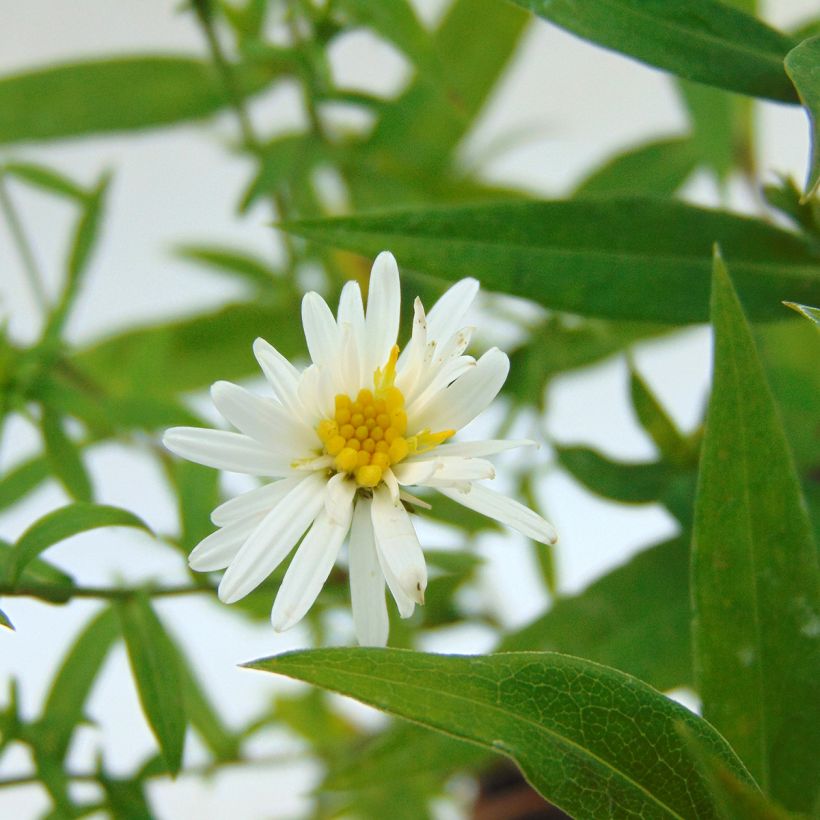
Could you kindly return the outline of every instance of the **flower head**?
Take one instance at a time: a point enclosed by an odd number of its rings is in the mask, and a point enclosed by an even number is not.
[[[494,478],[494,466],[484,457],[532,442],[491,440],[453,443],[449,439],[490,404],[506,379],[510,361],[495,347],[476,360],[465,354],[472,330],[460,326],[479,288],[475,279],[464,279],[451,287],[427,315],[416,298],[411,339],[403,351],[396,345],[400,310],[399,274],[394,257],[383,251],[372,266],[366,313],[358,284],[349,281],[342,291],[337,318],[317,292],[304,295],[301,318],[312,364],[300,371],[265,341],[257,338],[252,349],[275,395],[263,398],[227,381],[215,382],[210,393],[218,410],[239,432],[181,427],[166,431],[164,445],[180,456],[214,468],[257,475],[273,480],[217,507],[211,517],[218,529],[194,548],[188,562],[197,571],[226,570],[219,587],[219,598],[229,604],[243,597],[265,580],[299,543],[273,605],[272,626],[281,632],[297,623],[314,603],[347,538],[353,615],[360,644],[386,644],[388,623],[384,589],[385,581],[403,617],[410,617],[416,604],[423,603],[427,577],[424,557],[406,504],[419,502],[406,488],[424,485],[471,509],[502,522],[543,543],[555,543],[554,528],[532,510],[486,487],[483,481]]]

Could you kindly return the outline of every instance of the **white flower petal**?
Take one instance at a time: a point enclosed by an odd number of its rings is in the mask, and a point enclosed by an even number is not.
[[[245,435],[227,431],[200,428],[178,427],[167,430],[163,437],[163,445],[174,453],[191,461],[218,469],[264,476],[285,476],[292,472],[290,459],[263,447],[259,442]]]
[[[409,516],[401,503],[395,505],[386,486],[382,485],[375,489],[371,508],[371,517],[378,551],[382,559],[382,565],[389,571],[384,573],[389,584],[392,575],[396,585],[404,595],[419,604],[423,603],[427,580],[426,564],[415,530]]]
[[[311,449],[316,449],[320,441],[315,433],[315,427],[321,419],[325,417],[332,406],[332,387],[324,377],[324,370],[317,365],[313,364],[307,367],[301,375],[297,390],[297,396],[302,408],[304,426],[313,432],[313,443]]]
[[[278,402],[255,394],[238,385],[225,381],[220,381],[211,386],[211,396],[215,406],[223,417],[241,432],[255,439],[272,451],[293,458],[303,455],[305,449],[318,446],[318,441],[314,430],[286,411]]]
[[[437,486],[441,483],[452,482],[475,481],[495,478],[495,469],[492,463],[484,459],[453,456],[436,458],[436,469],[428,483],[432,486]]]
[[[320,513],[299,547],[286,573],[273,605],[271,620],[275,631],[284,631],[295,625],[306,613],[314,603],[334,564],[340,548],[349,529],[353,508],[349,502],[342,520],[334,520],[326,509]]]
[[[220,600],[226,603],[233,603],[246,595],[268,577],[289,552],[321,510],[324,500],[325,477],[314,472],[297,485],[265,516],[231,563],[221,581],[218,592]]]
[[[335,319],[325,300],[317,293],[312,291],[304,295],[302,302],[302,322],[309,353],[314,363],[321,366],[326,366],[333,362],[338,351],[338,344],[339,334]]]
[[[251,515],[222,527],[199,542],[189,555],[188,562],[190,567],[197,571],[204,572],[223,569],[227,567],[236,555],[241,547],[262,520],[263,515]]]
[[[472,278],[466,278],[452,285],[439,299],[429,312],[428,319],[428,340],[436,342],[439,346],[461,329],[464,319],[474,300],[479,289],[479,282]]]
[[[325,509],[332,523],[350,522],[350,513],[357,488],[356,481],[344,473],[336,473],[327,483],[325,495]]]
[[[481,357],[476,364],[448,387],[437,394],[435,398],[418,414],[411,417],[413,425],[420,429],[441,430],[462,428],[485,409],[494,399],[504,382],[509,370],[509,358],[496,348],[492,348]]]
[[[349,575],[354,626],[358,642],[363,646],[384,646],[387,642],[389,623],[384,591],[385,581],[379,563],[371,521],[370,500],[360,499],[355,505],[349,542]]]
[[[435,459],[429,459],[425,461],[420,460],[414,461],[405,461],[392,466],[391,469],[399,483],[406,486],[422,484],[431,479],[435,473],[438,465]]]
[[[227,526],[247,517],[254,517],[269,511],[294,487],[303,480],[301,476],[272,482],[241,494],[225,502],[214,509],[211,514],[211,519],[214,524],[221,527]]]
[[[356,386],[361,386],[372,374],[366,371],[366,332],[364,311],[360,287],[356,281],[349,281],[344,286],[341,293],[338,312],[338,323],[339,327],[349,326],[353,335],[354,348],[357,358],[357,371],[355,380]]]
[[[556,544],[557,535],[553,526],[539,515],[527,507],[512,499],[481,485],[473,484],[468,492],[461,492],[455,489],[438,487],[438,491],[449,498],[466,507],[509,526],[536,541],[546,544]]]
[[[486,456],[521,447],[538,447],[537,442],[530,440],[488,440],[445,443],[436,447],[434,451],[436,456],[460,456],[469,458]],[[405,463],[421,460],[426,460],[430,458],[430,452],[410,457]]]
[[[297,392],[300,374],[296,368],[270,344],[260,337],[253,342],[253,352],[266,378],[272,387],[277,398],[286,409],[297,417],[301,417],[301,407],[297,397]]]
[[[394,505],[398,505],[400,502],[400,488],[399,483],[391,468],[388,468],[383,472],[382,479],[390,494],[391,499]]]
[[[400,288],[398,268],[395,259],[390,252],[381,252],[375,260],[371,271],[369,287],[366,320],[367,351],[368,363],[367,369],[369,373],[384,365],[397,338],[400,316]]]

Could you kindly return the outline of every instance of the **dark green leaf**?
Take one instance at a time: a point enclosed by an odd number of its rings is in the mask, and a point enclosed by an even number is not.
[[[183,246],[176,249],[176,254],[182,258],[196,262],[214,270],[243,278],[256,287],[270,288],[272,280],[276,278],[280,273],[263,260],[244,252],[226,248],[201,246]]]
[[[763,185],[763,192],[767,203],[791,220],[796,226],[820,240],[820,203],[814,201],[802,202],[802,194],[792,178],[788,177],[780,177],[777,184]]]
[[[47,561],[37,558],[29,562],[23,571],[17,584],[10,583],[14,568],[15,551],[12,545],[0,540],[0,585],[8,587],[8,591],[28,590],[27,589],[47,590],[49,603],[60,604],[71,600],[74,584],[74,580],[70,576]]]
[[[580,594],[558,599],[549,611],[521,629],[504,637],[499,646],[500,651],[529,650],[550,650],[581,656],[631,674],[659,689],[664,690],[692,684],[689,626],[690,613],[688,571],[689,551],[686,539],[680,538],[643,550],[628,562],[596,581]]]
[[[750,95],[788,102],[797,101],[783,69],[783,59],[794,44],[791,39],[753,17],[716,0],[687,0],[686,4],[671,0],[520,0],[513,0],[518,4],[579,36],[685,78]]]
[[[784,302],[785,305],[803,316],[813,322],[816,326],[820,327],[820,309],[818,308],[799,304],[792,302]]]
[[[696,764],[675,728],[681,722],[740,778],[749,779],[742,765],[722,738],[700,718],[634,678],[587,661],[551,653],[513,653],[476,657],[420,654],[403,650],[333,649],[291,653],[258,661],[251,667],[297,678],[359,699],[378,708],[512,757],[535,788],[547,799],[573,815],[587,817],[639,815],[658,817],[717,817],[715,807]]]
[[[93,489],[90,478],[83,463],[79,448],[68,436],[63,427],[63,421],[59,414],[49,407],[44,405],[42,412],[41,427],[47,458],[52,471],[69,494],[75,499],[82,502],[90,502],[93,497]]]
[[[42,456],[38,456],[21,463],[13,468],[0,479],[0,511],[20,500],[29,492],[38,486],[51,474],[48,459]]]
[[[812,132],[812,142],[811,155],[805,193],[803,201],[807,201],[814,193],[820,184],[820,35],[804,41],[790,52],[785,59],[786,70],[791,78],[810,119]]]
[[[696,166],[697,156],[690,138],[672,138],[643,144],[632,148],[608,160],[582,181],[575,191],[574,196],[605,195],[630,195],[671,196],[681,187]]]
[[[183,681],[176,650],[159,619],[152,609],[150,601],[145,595],[137,595],[118,605],[118,610],[132,670],[143,711],[159,743],[167,768],[173,775],[180,769],[185,736],[186,720],[183,696]]]
[[[721,259],[716,256],[712,303],[715,338],[713,389],[707,417],[696,505],[693,563],[694,638],[697,681],[705,715],[729,740],[768,794],[792,810],[809,810],[820,780],[820,758],[812,751],[820,747],[820,578],[815,547],[794,466],[780,419],[748,326]]]
[[[87,624],[64,659],[60,668],[53,680],[39,723],[48,740],[47,752],[58,760],[64,760],[75,728],[84,719],[84,707],[93,685],[110,649],[119,634],[119,626],[115,610],[111,607],[107,607]]]
[[[469,275],[478,277],[487,288],[536,300],[549,308],[596,316],[677,324],[704,321],[708,315],[711,246],[717,240],[733,256],[741,298],[754,319],[784,318],[780,301],[789,299],[811,304],[820,302],[820,262],[802,238],[753,219],[664,200],[592,198],[566,201],[510,203],[464,207],[410,210],[288,224],[287,229],[311,240],[340,246],[372,257],[385,247],[391,248],[402,266],[451,280]]]
[[[12,580],[16,580],[29,562],[49,547],[56,543],[79,533],[97,528],[122,526],[142,528],[150,533],[150,529],[142,520],[132,513],[117,507],[78,502],[57,509],[41,518],[31,525],[19,538],[14,549],[15,556]]]
[[[215,68],[207,62],[176,56],[129,56],[47,67],[0,79],[0,143],[57,139],[89,134],[140,129],[171,124],[206,116],[226,106],[227,100]],[[280,64],[236,66],[241,88],[248,94],[263,89],[282,66]]]
[[[109,810],[112,817],[130,820],[155,820],[155,815],[151,809],[145,794],[145,786],[141,778],[127,779],[114,779],[102,774],[97,777],[105,792]]]
[[[64,175],[50,168],[25,162],[9,162],[2,166],[3,171],[49,193],[60,195],[76,202],[84,202],[89,194],[81,187]]]

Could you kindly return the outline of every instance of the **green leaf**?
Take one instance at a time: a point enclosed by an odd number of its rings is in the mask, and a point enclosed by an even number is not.
[[[820,185],[820,36],[816,36],[801,43],[785,56],[785,67],[809,116],[812,132],[812,143],[810,163],[805,192],[802,202],[807,201],[816,191]]]
[[[680,188],[695,168],[697,156],[690,138],[672,138],[645,143],[629,149],[608,160],[579,184],[574,193],[575,197],[595,195],[634,195],[671,196]]]
[[[336,245],[372,257],[389,246],[403,267],[452,280],[475,275],[487,288],[534,300],[550,308],[601,317],[681,324],[704,321],[708,316],[711,245],[717,240],[734,259],[741,298],[754,319],[784,318],[780,303],[784,298],[812,304],[820,301],[820,262],[804,239],[757,220],[669,201],[638,198],[591,199],[515,203],[397,211],[333,219],[296,222],[284,226],[291,232],[315,241]]]
[[[697,766],[677,732],[675,724],[682,723],[739,777],[749,779],[742,765],[722,738],[700,718],[634,678],[580,659],[549,653],[512,653],[477,657],[432,655],[401,650],[331,649],[290,653],[254,662],[250,667],[296,678],[358,699],[370,705],[512,757],[535,788],[564,811],[579,816],[717,817],[717,813]]]
[[[685,538],[679,538],[649,548],[639,553],[627,563],[613,570],[577,595],[557,599],[549,611],[522,628],[502,638],[499,651],[548,650],[577,655],[631,674],[663,691],[692,684],[690,637],[689,633],[690,607],[688,574],[689,562],[689,546]]]
[[[820,308],[813,307],[792,302],[784,302],[785,305],[811,321],[820,329]]]
[[[126,818],[130,820],[154,820],[155,816],[146,798],[144,784],[141,778],[127,779],[114,779],[101,772],[97,778],[105,793],[111,817]]]
[[[668,0],[513,0],[519,5],[583,38],[684,78],[746,94],[786,102],[796,102],[795,94],[783,69],[783,59],[794,44],[790,38],[753,17],[716,0],[689,0],[685,3]]]
[[[93,497],[92,483],[83,463],[79,448],[68,436],[63,427],[63,421],[59,414],[49,407],[44,405],[40,425],[48,461],[51,469],[68,493],[75,499],[82,502],[90,502]]]
[[[696,676],[705,716],[724,734],[766,791],[790,810],[809,810],[820,779],[820,758],[810,750],[820,749],[820,572],[805,506],[785,434],[749,328],[722,261],[716,255],[712,303],[715,344],[713,385],[705,432],[696,505],[692,571]]]
[[[15,585],[8,580],[12,577],[15,558],[15,551],[12,545],[0,540],[0,585],[9,587],[9,591],[23,590],[31,588],[46,589],[48,593],[48,602],[54,604],[66,603],[71,600],[74,587],[74,580],[70,576],[49,562],[39,558],[30,561],[21,574],[19,582]]]
[[[38,456],[21,463],[13,468],[0,479],[0,510],[7,508],[21,499],[32,490],[41,484],[50,474],[50,466],[46,457]]]
[[[169,466],[171,476],[177,491],[179,517],[181,526],[180,545],[187,553],[214,530],[209,519],[211,512],[219,503],[219,472],[181,459],[174,459]]]
[[[2,166],[3,171],[47,192],[68,198],[73,201],[83,203],[88,198],[88,193],[81,187],[64,175],[50,168],[32,163],[20,162],[9,162]]]
[[[0,78],[0,143],[58,139],[91,134],[133,130],[172,124],[206,116],[226,106],[228,102],[216,69],[207,62],[180,56],[143,56],[109,58],[48,67]],[[246,94],[262,90],[281,68],[281,64],[235,66],[241,88]]]
[[[75,641],[54,678],[38,725],[47,740],[46,751],[60,762],[65,758],[75,728],[84,718],[84,707],[93,685],[114,642],[119,635],[119,625],[114,607],[106,607],[87,624]]]
[[[120,508],[83,502],[78,502],[57,509],[34,522],[19,538],[14,549],[14,560],[11,575],[12,582],[16,581],[29,562],[49,547],[56,543],[79,533],[96,528],[122,526],[141,528],[150,533],[150,529],[142,520],[132,513]]]
[[[186,720],[183,696],[183,681],[176,649],[154,611],[147,596],[138,594],[117,606],[131,666],[141,704],[146,717],[159,743],[166,766],[173,775],[180,770],[185,735]]]
[[[6,613],[0,610],[0,626],[8,629],[15,632],[15,628],[13,624],[6,614]]]
[[[257,257],[244,252],[226,248],[190,245],[178,247],[175,252],[177,256],[200,264],[216,271],[245,279],[248,283],[257,287],[270,288],[272,280],[282,273],[273,268],[265,261]]]

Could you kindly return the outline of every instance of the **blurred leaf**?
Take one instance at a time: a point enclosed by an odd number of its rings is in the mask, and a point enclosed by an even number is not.
[[[49,755],[60,761],[64,760],[75,728],[84,718],[84,709],[88,697],[111,647],[119,635],[119,626],[115,610],[109,605],[89,621],[74,642],[53,679],[47,699],[38,725],[47,741],[45,747]]]
[[[326,759],[359,736],[355,727],[346,719],[332,708],[327,694],[319,690],[310,689],[294,695],[280,695],[275,698],[274,714],[277,722],[291,730],[309,742],[314,752]]]
[[[820,779],[820,758],[809,750],[820,748],[820,576],[817,555],[788,444],[748,326],[721,259],[716,256],[712,308],[715,342],[713,388],[707,417],[696,506],[693,563],[694,636],[697,680],[705,717],[726,736],[760,782],[765,792],[793,810],[809,810]]]
[[[245,279],[248,283],[258,287],[269,288],[272,280],[279,276],[280,272],[271,267],[266,261],[246,253],[227,248],[189,245],[178,247],[175,254],[181,258],[195,262],[214,270]]]
[[[730,748],[711,727],[688,710],[635,679],[614,670],[571,657],[550,653],[512,653],[488,656],[446,656],[387,649],[332,649],[295,652],[253,662],[250,667],[293,677],[359,699],[367,704],[512,757],[539,793],[565,811],[585,817],[642,813],[659,817],[717,817],[717,813],[696,764],[675,728],[680,722],[744,780],[749,777]]]
[[[784,302],[785,305],[811,321],[817,326],[820,327],[820,309],[813,307],[792,302]]]
[[[575,478],[594,493],[608,499],[630,504],[651,503],[661,498],[675,471],[669,465],[659,461],[630,463],[613,461],[597,451],[584,447],[570,447],[556,446],[556,451],[560,464]]]
[[[22,572],[19,582],[15,585],[9,581],[13,572],[15,553],[12,545],[0,540],[0,584],[16,589],[44,588],[48,590],[48,602],[54,604],[65,603],[71,599],[75,581],[70,576],[52,564],[40,558],[36,558],[30,562]]]
[[[178,509],[181,527],[180,544],[184,551],[188,552],[214,530],[210,520],[211,511],[219,504],[219,472],[181,459],[174,459],[169,467],[177,493]]]
[[[690,137],[659,140],[632,147],[608,160],[583,180],[574,191],[574,197],[596,195],[627,195],[672,196],[683,184],[695,168],[697,156]]]
[[[684,4],[671,0],[608,0],[605,4],[595,0],[514,0],[517,4],[585,39],[685,78],[750,95],[785,102],[796,102],[795,94],[783,70],[783,59],[794,44],[790,38],[751,16],[716,0],[689,0]]]
[[[219,378],[234,380],[261,374],[252,352],[252,343],[257,336],[268,338],[285,357],[293,358],[305,351],[301,323],[292,321],[298,304],[283,299],[281,304],[261,301],[251,304],[234,304],[212,313],[124,332],[76,353],[72,360],[78,368],[104,384],[115,395],[144,393],[151,396],[173,395],[203,388]]]
[[[678,538],[644,550],[576,595],[557,599],[549,611],[522,628],[503,637],[498,651],[547,650],[577,655],[631,674],[663,691],[692,684],[690,635],[689,570],[689,546],[686,538]]]
[[[816,36],[801,43],[787,54],[785,61],[785,67],[809,116],[812,130],[812,142],[810,163],[803,202],[807,201],[816,191],[820,185],[820,36]]]
[[[20,536],[15,546],[11,582],[16,581],[29,562],[49,547],[76,534],[97,528],[123,526],[140,528],[150,533],[150,529],[142,520],[132,513],[120,508],[83,502],[78,502],[57,509],[37,520]]]
[[[6,614],[6,613],[0,610],[0,626],[8,629],[15,632],[15,628],[13,624]]]
[[[64,175],[50,168],[41,165],[25,162],[17,162],[13,161],[5,163],[2,167],[2,171],[20,179],[51,194],[56,194],[77,202],[84,203],[89,194],[81,187]]]
[[[285,229],[314,241],[340,246],[370,256],[389,246],[404,266],[453,281],[467,275],[478,277],[486,287],[534,300],[550,308],[603,317],[683,324],[707,319],[711,246],[717,240],[736,260],[737,281],[744,304],[754,319],[784,318],[780,300],[791,299],[807,303],[820,302],[820,262],[802,238],[753,219],[664,200],[633,198],[592,199],[514,203],[387,212],[343,218],[292,222]]]
[[[180,56],[125,56],[47,67],[0,78],[0,143],[55,139],[99,133],[140,129],[171,124],[204,117],[226,107],[228,102],[215,68],[207,62]],[[238,65],[233,67],[243,92],[250,94],[262,90],[283,67],[272,62],[266,65]]]
[[[101,773],[96,777],[104,790],[109,810],[112,817],[130,820],[154,820],[155,816],[151,809],[146,797],[144,784],[140,778],[128,779],[115,779]]]
[[[175,647],[155,613],[147,596],[138,594],[117,605],[132,671],[143,710],[161,749],[167,768],[173,775],[180,770],[185,736],[186,718],[183,697],[183,679]]]
[[[792,178],[780,177],[777,184],[763,185],[763,193],[768,204],[786,216],[803,230],[820,238],[820,204],[815,201],[801,202],[802,195]]]
[[[50,474],[50,466],[46,457],[38,456],[20,463],[0,478],[0,511],[10,506],[18,501],[42,483]]]
[[[66,433],[63,427],[63,421],[59,414],[49,407],[43,406],[40,424],[48,462],[52,471],[72,498],[82,502],[90,502],[93,498],[93,487],[82,460],[79,449]]]

